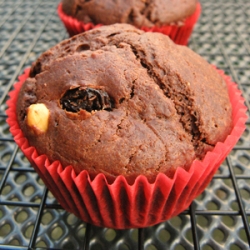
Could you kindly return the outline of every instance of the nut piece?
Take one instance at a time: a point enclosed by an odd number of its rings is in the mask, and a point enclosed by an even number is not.
[[[27,111],[27,125],[32,129],[34,133],[38,135],[42,134],[46,132],[48,128],[49,117],[50,113],[48,108],[44,105],[46,104],[39,103],[30,105]]]

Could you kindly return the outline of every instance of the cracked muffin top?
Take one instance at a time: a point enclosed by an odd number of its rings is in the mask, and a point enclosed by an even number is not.
[[[162,172],[172,177],[177,167],[188,169],[194,159],[202,159],[207,151],[213,149],[216,143],[224,140],[231,130],[231,106],[225,82],[213,67],[187,47],[176,45],[168,37],[158,33],[146,33],[126,24],[117,24],[109,26],[104,26],[81,34],[64,41],[42,54],[32,66],[29,77],[22,86],[19,94],[17,106],[17,113],[19,125],[30,144],[36,148],[39,154],[46,154],[51,161],[59,160],[63,166],[72,165],[77,173],[83,170],[87,170],[92,178],[99,173],[104,173],[108,180],[112,180],[119,175],[123,175],[131,182],[140,174],[147,176],[149,181],[153,181],[158,173]]]
[[[95,24],[101,23],[106,25],[118,23],[127,23],[138,27],[147,26],[145,27],[158,26],[169,24],[181,24],[184,19],[194,13],[196,6],[197,0],[148,0],[108,0],[62,0],[62,6],[64,13],[86,23],[91,22]]]

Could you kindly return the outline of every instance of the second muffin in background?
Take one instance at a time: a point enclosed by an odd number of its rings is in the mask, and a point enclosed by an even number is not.
[[[125,23],[130,24],[145,31],[159,32],[169,36],[175,43],[179,44],[186,45],[191,34],[194,26],[198,19],[201,11],[201,7],[197,0],[186,1],[184,0],[165,0],[147,0],[143,1],[139,0],[129,1],[125,1],[121,0],[117,1],[107,0],[102,1],[96,0],[86,1],[72,0],[63,0],[58,7],[58,13],[70,35],[74,35],[99,26],[102,25],[108,25],[118,23]]]

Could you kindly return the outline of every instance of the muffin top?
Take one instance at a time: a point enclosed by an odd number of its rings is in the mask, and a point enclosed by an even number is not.
[[[99,173],[104,173],[108,180],[112,181],[117,175],[123,175],[131,182],[140,174],[146,175],[151,182],[160,171],[172,177],[177,167],[188,169],[194,159],[202,159],[207,151],[212,149],[218,141],[224,141],[231,130],[231,106],[227,90],[226,84],[217,71],[198,55],[185,46],[176,45],[166,36],[159,33],[144,32],[126,24],[117,24],[98,28],[78,35],[62,42],[41,55],[32,66],[29,77],[23,85],[18,96],[17,113],[19,125],[30,144],[36,148],[39,154],[46,154],[51,161],[59,160],[63,166],[72,165],[77,173],[83,170],[87,170],[92,178]]]
[[[145,27],[158,26],[166,24],[177,24],[181,25],[182,21],[187,17],[193,14],[196,8],[197,0],[148,0],[108,0],[62,0],[62,6],[64,13],[86,23],[91,22],[95,24],[106,24],[104,25],[119,23],[127,23],[138,27],[147,26]]]

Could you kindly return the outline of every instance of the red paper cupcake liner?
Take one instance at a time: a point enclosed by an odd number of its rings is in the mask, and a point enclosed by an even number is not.
[[[218,70],[219,74],[224,78],[227,84],[231,103],[233,108],[233,127],[231,132],[227,137],[225,141],[217,143],[214,149],[206,154],[205,158],[201,161],[195,160],[188,171],[178,167],[172,179],[161,173],[159,173],[154,183],[149,183],[146,177],[142,175],[138,176],[133,184],[129,185],[124,176],[118,176],[112,184],[109,184],[103,174],[98,174],[92,181],[86,170],[77,175],[75,173],[72,166],[62,167],[59,161],[50,162],[45,155],[39,155],[34,147],[30,147],[28,142],[21,131],[17,121],[16,110],[16,104],[19,91],[21,86],[30,73],[28,68],[24,74],[19,77],[19,81],[14,86],[14,90],[9,94],[10,98],[7,103],[9,107],[7,111],[8,116],[7,121],[14,139],[25,155],[34,167],[46,185],[64,209],[71,212],[84,221],[99,226],[120,229],[146,227],[159,223],[179,214],[184,210],[188,208],[193,199],[203,192],[206,187],[221,164],[237,142],[244,130],[247,117],[243,98],[235,83],[227,76],[222,71]]]
[[[201,4],[197,3],[196,9],[194,13],[189,17],[185,19],[183,26],[173,25],[166,25],[159,27],[156,26],[148,28],[149,27],[141,27],[141,29],[147,32],[159,32],[169,36],[176,44],[185,45],[187,45],[189,38],[190,37],[193,30],[194,26],[198,20],[201,12]],[[70,36],[73,36],[80,33],[102,26],[102,24],[85,23],[65,14],[62,9],[62,3],[60,3],[57,10],[60,18],[64,24]]]

